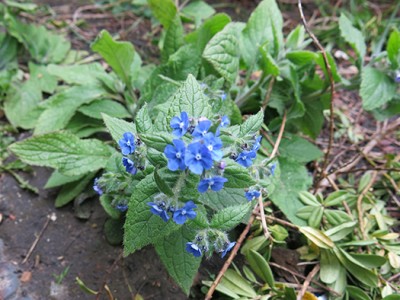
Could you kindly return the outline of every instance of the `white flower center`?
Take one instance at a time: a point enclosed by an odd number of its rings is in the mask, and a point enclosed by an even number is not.
[[[211,151],[213,151],[213,146],[211,145],[210,144],[207,148]]]
[[[179,158],[177,159],[181,158],[181,153],[179,152],[176,153],[176,158]]]
[[[201,160],[202,157],[201,154],[196,154],[195,158],[197,159],[195,160]]]
[[[184,122],[180,122],[179,125],[180,128],[182,129],[184,126]]]

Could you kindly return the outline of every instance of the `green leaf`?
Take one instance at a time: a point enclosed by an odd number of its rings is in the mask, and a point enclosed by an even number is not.
[[[217,285],[216,290],[221,293],[230,297],[233,299],[239,299],[240,297],[238,294],[234,293],[230,287],[224,286],[226,285],[222,282],[219,282],[221,283]],[[209,287],[213,284],[213,281],[202,281],[202,284]],[[228,270],[229,272],[229,269]]]
[[[236,163],[231,163],[229,161],[224,171],[224,177],[228,179],[228,180],[224,185],[224,187],[229,188],[247,188],[255,184],[256,183],[252,177],[249,173],[248,169]]]
[[[379,255],[369,254],[353,253],[349,253],[358,263],[362,265],[368,269],[378,268],[384,265],[387,261],[388,260],[384,257]]]
[[[300,66],[304,66],[313,63],[317,60],[318,56],[318,54],[314,52],[306,50],[299,50],[297,51],[293,51],[289,52],[286,54],[286,58],[288,59],[293,63]]]
[[[210,62],[220,75],[222,75],[228,82],[233,83],[235,82],[238,73],[239,67],[238,44],[237,34],[237,30],[233,22],[225,27],[222,31],[218,32],[208,43],[203,53],[203,58]]]
[[[341,35],[351,46],[356,52],[360,60],[363,60],[365,55],[366,55],[366,48],[365,39],[362,33],[352,25],[351,21],[342,13],[339,19],[339,27],[341,34]]]
[[[294,135],[285,134],[286,139],[282,139],[279,149],[280,156],[287,158],[291,158],[296,161],[302,163],[307,163],[318,159],[322,157],[323,153],[319,148],[305,139],[301,137]]]
[[[346,212],[342,211],[334,210],[330,210],[326,209],[324,212],[324,217],[326,218],[327,222],[333,226],[337,226],[346,222],[350,222],[353,221],[352,219]]]
[[[307,191],[302,191],[299,193],[299,197],[302,202],[307,205],[317,207],[321,206],[317,199],[314,195]]]
[[[326,207],[342,205],[343,203],[343,201],[348,201],[348,199],[355,195],[351,195],[348,191],[341,190],[340,190],[330,193],[328,196],[323,202]]]
[[[340,271],[341,267],[342,268],[338,260],[334,254],[329,250],[324,249],[320,249],[321,256],[320,261],[321,270],[320,271],[320,280],[328,284],[334,283],[337,279],[339,275]]]
[[[148,108],[146,103],[138,112],[135,118],[135,122],[137,131],[139,133],[149,133],[153,132],[153,124],[151,118],[150,119]]]
[[[351,298],[351,299],[356,300],[371,300],[371,299],[364,291],[357,287],[356,286],[352,286],[348,285],[346,289],[346,290],[348,294]]]
[[[274,191],[270,196],[271,201],[281,210],[290,221],[297,225],[305,225],[305,222],[296,216],[297,211],[304,206],[297,196],[300,191],[308,190],[308,189],[311,184],[311,178],[308,174],[306,168],[298,163],[285,158],[279,158],[281,173],[280,177],[277,181],[277,185]]]
[[[5,34],[0,34],[0,70],[15,68],[17,68],[17,60],[18,42],[15,38],[8,34],[3,33]]]
[[[243,189],[225,188],[217,192],[212,192],[204,193],[200,195],[199,199],[204,205],[208,206],[217,211],[230,206],[239,205],[247,202]]]
[[[174,196],[174,192],[172,190],[159,174],[157,168],[154,171],[154,180],[157,186],[160,191],[161,192],[170,197],[172,197]]]
[[[107,128],[114,140],[114,141],[118,143],[118,142],[122,137],[125,132],[137,133],[136,132],[136,127],[133,123],[122,120],[112,117],[108,116],[108,115],[103,113],[102,116],[105,124]]]
[[[173,19],[170,25],[166,31],[162,52],[162,59],[164,62],[168,61],[169,57],[179,49],[184,43],[184,31],[181,19],[178,13],[177,13]]]
[[[102,99],[104,100],[96,100],[88,104],[81,106],[78,111],[89,117],[102,120],[102,113],[107,113],[109,116],[119,118],[127,118],[131,117],[131,116],[124,106],[116,101]]]
[[[362,72],[361,77],[360,95],[361,95],[363,102],[363,108],[366,110],[373,110],[385,104],[392,99],[396,94],[396,85],[392,79],[385,73],[379,70],[372,67],[365,67]]]
[[[154,15],[165,28],[169,28],[170,24],[172,23],[177,12],[177,9],[174,2],[171,0],[148,0],[148,3],[152,12]]]
[[[382,300],[400,300],[400,295],[396,295],[392,294],[394,295],[389,295],[383,298]]]
[[[169,112],[169,116],[175,116],[180,115],[181,112],[186,111],[189,117],[197,118],[202,116],[205,117],[211,117],[211,108],[207,101],[199,84],[193,75],[189,75],[184,83],[172,97],[172,101]]]
[[[105,94],[105,91],[96,86],[73,86],[49,98],[46,102],[46,109],[40,116],[38,120],[34,131],[35,135],[46,133],[62,129],[66,128],[65,127],[81,105],[89,103],[101,97]]]
[[[204,21],[216,13],[215,9],[204,1],[193,1],[195,2],[191,2],[182,9],[181,12],[182,13],[186,16],[193,18],[195,22],[196,27],[200,24],[203,19]]]
[[[332,241],[326,234],[319,230],[311,227],[299,227],[299,231],[303,233],[306,237],[316,245],[319,247],[323,249],[332,249],[336,246],[335,245]]]
[[[71,176],[67,176],[62,174],[56,170],[55,170],[48,179],[46,184],[45,184],[44,188],[49,189],[47,188],[52,188],[64,185],[68,183],[75,182],[83,178],[85,176],[83,175]]]
[[[245,28],[242,33],[242,55],[245,62],[248,67],[252,67],[257,58],[260,46],[267,42],[271,45],[271,53],[274,57],[283,45],[283,32],[282,34],[283,21],[282,16],[275,0],[263,0],[253,12],[250,17]]]
[[[20,42],[29,52],[32,58],[38,63],[42,64],[55,63],[59,63],[66,57],[67,53],[70,49],[71,45],[69,41],[59,34],[52,33],[43,26],[37,26],[29,24],[25,24],[19,21],[10,14],[6,14],[5,21],[8,32]]]
[[[112,245],[119,245],[122,243],[123,239],[123,230],[124,220],[122,219],[107,219],[107,220],[104,225],[104,231],[107,241]]]
[[[34,78],[36,82],[40,87],[41,90],[50,94],[53,94],[57,86],[57,78],[48,72],[47,68],[46,67],[41,65],[37,65],[31,62],[29,62],[29,64],[30,78]]]
[[[302,47],[304,42],[305,36],[305,31],[304,26],[300,25],[298,25],[295,29],[291,31],[287,37],[286,42],[286,48],[293,49],[291,50],[297,49]]]
[[[11,7],[21,9],[21,10],[30,12],[34,10],[38,7],[36,4],[32,3],[21,3],[13,1],[7,0],[5,2],[8,7]]]
[[[154,196],[160,192],[154,180],[154,176],[150,174],[137,184],[135,191],[130,198],[128,211],[126,216],[124,240],[124,254],[125,256],[149,244],[154,243],[182,227],[170,220],[166,224],[160,217],[155,215],[150,212],[150,208],[146,203],[153,201]]]
[[[352,222],[347,222],[337,226],[329,229],[330,230],[325,231],[325,234],[329,236],[333,242],[339,241],[345,237],[352,232],[354,228],[357,223],[358,222],[354,221]]]
[[[78,181],[72,182],[64,185],[59,192],[55,201],[55,207],[58,208],[63,206],[67,204],[73,200],[80,194],[84,191],[90,181],[94,178],[95,174],[96,173],[90,173],[90,174],[84,177]]]
[[[33,79],[32,79],[20,84],[11,85],[6,96],[4,104],[4,111],[9,122],[15,127],[20,127],[24,129],[33,129],[42,111],[38,106],[39,102],[42,100],[42,96],[40,88],[37,82]]]
[[[280,74],[279,66],[275,60],[272,56],[265,48],[266,47],[260,47],[261,57],[261,64],[263,72],[264,72],[264,76],[268,75],[277,76]]]
[[[244,123],[240,125],[240,130],[239,137],[243,137],[257,134],[259,131],[263,123],[264,117],[263,111],[261,109],[257,114],[250,116]]]
[[[314,207],[314,209],[310,215],[309,219],[308,220],[308,225],[311,227],[315,228],[319,228],[321,224],[322,216],[323,218],[324,208],[321,206],[317,207]]]
[[[117,219],[121,218],[121,212],[115,208],[112,204],[112,201],[114,199],[110,196],[104,194],[100,196],[100,203],[107,214],[113,219]]]
[[[104,59],[112,68],[116,74],[120,77],[125,84],[129,87],[131,86],[131,76],[130,72],[132,63],[133,63],[135,50],[132,44],[128,42],[118,42],[114,41],[112,37],[106,30],[102,30],[96,40],[92,43],[91,48],[94,51],[100,54]]]
[[[161,260],[165,266],[169,274],[188,296],[195,276],[196,275],[201,262],[201,258],[197,258],[186,251],[186,243],[194,239],[196,232],[187,226],[182,226],[180,229],[155,244],[155,248]]]
[[[232,229],[245,219],[245,218],[249,213],[252,207],[251,201],[247,203],[244,203],[240,205],[235,206],[231,206],[223,209],[214,214],[211,220],[210,225],[212,227],[224,231],[228,231]]]
[[[388,40],[386,49],[388,56],[388,58],[391,64],[392,69],[398,69],[400,66],[400,32],[396,29],[394,29],[392,33],[390,35]]]
[[[246,257],[253,271],[268,284],[270,288],[274,288],[275,284],[274,278],[272,272],[268,263],[263,256],[259,253],[253,250],[249,250],[251,251],[247,252]]]
[[[102,142],[98,140],[92,139],[81,140],[74,135],[67,132],[59,132],[36,136],[13,144],[8,148],[23,161],[28,164],[40,166],[45,166],[55,168],[61,173],[67,176],[73,176],[96,171],[105,167],[107,161],[111,154],[109,148]]]
[[[171,134],[167,133],[157,132],[153,132],[155,133],[145,134],[140,134],[140,139],[148,146],[146,147],[152,148],[161,152],[164,152],[166,145],[171,144],[172,144],[172,139],[173,141]]]
[[[239,274],[235,271],[231,269],[228,269],[225,273],[220,283],[233,292],[239,295],[253,299],[257,296],[257,294],[247,280],[246,280]]]
[[[53,75],[57,77],[63,81],[68,84],[85,85],[94,85],[99,84],[99,77],[102,76],[107,75],[102,67],[99,63],[90,63],[92,64],[77,65],[79,64],[69,65],[59,65],[51,64],[47,66],[48,73]]]

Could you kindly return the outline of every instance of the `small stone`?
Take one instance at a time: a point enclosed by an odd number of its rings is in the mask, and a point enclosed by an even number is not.
[[[21,276],[20,279],[21,282],[29,282],[32,278],[32,273],[28,271],[24,271]]]

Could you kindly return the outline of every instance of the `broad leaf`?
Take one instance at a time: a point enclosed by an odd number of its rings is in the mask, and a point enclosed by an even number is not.
[[[148,3],[154,15],[160,22],[165,28],[169,28],[170,24],[172,23],[177,12],[177,9],[174,2],[171,0],[148,0]]]
[[[205,49],[203,53],[203,57],[209,62],[211,63],[218,73],[222,75],[228,82],[233,83],[235,82],[239,67],[238,45],[237,32],[236,28],[232,22],[210,40]]]
[[[139,111],[136,116],[135,119],[136,128],[138,133],[149,133],[153,132],[153,124],[151,118],[150,119],[148,108],[146,103]]]
[[[390,35],[389,39],[388,40],[386,50],[387,50],[388,58],[392,66],[392,69],[398,69],[400,66],[400,32],[396,28]]]
[[[52,94],[53,94],[57,86],[57,78],[53,75],[49,73],[46,67],[41,65],[37,65],[31,62],[29,62],[29,64],[30,78],[34,78],[36,82],[40,87],[41,90],[47,93]]]
[[[224,231],[228,231],[232,229],[239,224],[244,221],[244,219],[249,213],[252,207],[251,201],[240,205],[232,206],[223,209],[214,214],[210,222],[210,226],[217,229]]]
[[[184,43],[184,31],[182,23],[179,14],[176,14],[167,30],[166,31],[162,52],[162,58],[164,62],[168,61],[169,57],[179,49]]]
[[[136,133],[136,126],[132,123],[126,121],[111,117],[106,114],[103,113],[102,116],[107,128],[114,140],[114,141],[118,143],[118,141],[122,138],[124,133],[127,132]]]
[[[225,188],[217,192],[210,192],[201,194],[199,200],[205,205],[215,210],[220,210],[224,208],[236,205],[240,205],[248,201],[245,196],[245,193],[243,189]]]
[[[320,277],[322,281],[328,284],[330,284],[336,281],[338,277],[340,272],[341,266],[339,262],[334,253],[330,250],[324,249],[320,249],[321,256],[320,261],[321,270],[320,271]]]
[[[103,30],[96,39],[91,46],[92,50],[100,54],[104,59],[112,68],[116,74],[120,77],[125,84],[129,87],[131,86],[131,73],[130,75],[131,66],[134,60],[134,55],[135,51],[133,45],[128,42],[118,42],[114,41],[111,35],[105,30]]]
[[[255,184],[256,183],[252,177],[249,173],[248,169],[236,163],[231,163],[229,162],[226,167],[224,171],[224,177],[228,179],[228,180],[224,185],[224,187],[231,188],[247,188]]]
[[[67,204],[75,199],[78,195],[82,193],[87,186],[90,181],[94,178],[95,174],[96,173],[90,173],[90,174],[84,177],[78,181],[69,183],[64,185],[59,192],[55,201],[55,207],[61,207]]]
[[[173,141],[172,135],[168,133],[161,133],[156,132],[152,133],[146,134],[141,134],[139,135],[141,140],[145,143],[147,147],[152,148],[163,153],[165,148],[168,144],[172,144],[172,139]]]
[[[385,104],[392,99],[396,94],[396,85],[392,79],[385,73],[379,70],[372,67],[365,67],[362,72],[361,77],[360,95],[361,95],[363,102],[363,108],[367,110],[373,110]]]
[[[95,85],[99,83],[99,76],[106,75],[105,71],[99,63],[93,63],[89,64],[85,64],[81,65],[76,64],[72,65],[59,65],[51,64],[47,66],[47,72],[57,77],[66,83],[70,84],[83,85]]]
[[[178,230],[181,227],[170,220],[166,223],[158,216],[151,213],[150,208],[147,204],[148,202],[152,202],[155,195],[159,193],[159,191],[152,174],[150,174],[135,187],[135,191],[132,195],[128,205],[129,207],[126,217],[124,240],[124,254],[127,255],[149,244],[157,242],[167,236],[174,231]]]
[[[362,33],[358,29],[354,27],[349,19],[342,13],[339,19],[339,27],[341,34],[341,35],[352,47],[356,52],[358,56],[359,59],[363,60],[366,53],[366,48],[365,39]]]
[[[46,184],[45,184],[44,188],[52,188],[64,185],[68,183],[69,183],[80,180],[81,179],[85,176],[84,175],[68,176],[62,174],[56,170],[55,170],[48,179]]]
[[[73,176],[95,171],[104,168],[111,154],[110,149],[105,144],[98,140],[92,139],[81,140],[74,135],[67,132],[59,132],[36,136],[13,144],[8,148],[23,161],[28,164],[40,166],[45,166],[54,168],[64,175],[69,176]]]
[[[187,226],[183,226],[178,230],[161,240],[154,245],[161,260],[165,266],[170,276],[174,279],[187,295],[189,294],[195,275],[196,275],[201,262],[201,258],[197,258],[186,251],[186,243],[194,239],[196,232]]]
[[[280,155],[281,157],[290,158],[298,162],[302,163],[306,163],[321,158],[323,154],[321,150],[313,144],[300,136],[287,134],[285,132],[285,138],[281,142],[279,149]]]
[[[119,118],[128,118],[132,116],[126,109],[123,105],[115,101],[103,99],[104,100],[96,100],[88,104],[81,106],[78,111],[89,117],[102,120],[102,113],[107,113],[109,116]]]
[[[257,114],[250,116],[244,123],[240,125],[240,130],[239,137],[244,137],[250,135],[254,135],[258,133],[261,128],[264,119],[264,115],[262,110],[260,110]]]

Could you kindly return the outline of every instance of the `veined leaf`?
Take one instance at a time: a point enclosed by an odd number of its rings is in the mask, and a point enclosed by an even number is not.
[[[251,202],[247,202],[249,203],[244,203],[240,205],[227,207],[217,212],[212,218],[210,224],[211,227],[221,230],[226,231],[230,230],[236,226],[244,220],[245,216],[249,213],[252,206]]]
[[[128,118],[132,116],[130,114],[123,105],[117,102],[112,100],[103,99],[101,100],[96,100],[88,104],[81,106],[78,111],[89,117],[102,120],[102,113],[107,113],[109,116],[119,118]]]
[[[132,123],[112,117],[108,116],[108,115],[103,113],[102,116],[107,128],[114,140],[114,141],[118,143],[118,141],[122,138],[124,133],[126,132],[130,132],[134,134],[136,133],[136,126]]]
[[[63,186],[59,192],[55,201],[55,207],[61,207],[67,204],[72,201],[80,194],[82,193],[87,186],[90,181],[94,178],[95,174],[96,173],[89,173],[91,174],[87,175],[78,181],[72,182],[67,184]]]
[[[160,22],[165,28],[169,28],[169,27],[175,16],[177,12],[177,9],[174,2],[171,0],[148,0],[148,3],[154,15]]]
[[[359,58],[363,61],[364,57],[366,53],[366,46],[364,37],[362,33],[352,25],[350,20],[342,13],[339,19],[339,28],[342,36],[352,47],[356,52]]]
[[[319,247],[325,249],[333,249],[335,245],[334,244],[330,238],[321,231],[317,229],[310,227],[300,227],[299,230],[301,232],[311,241]]]

